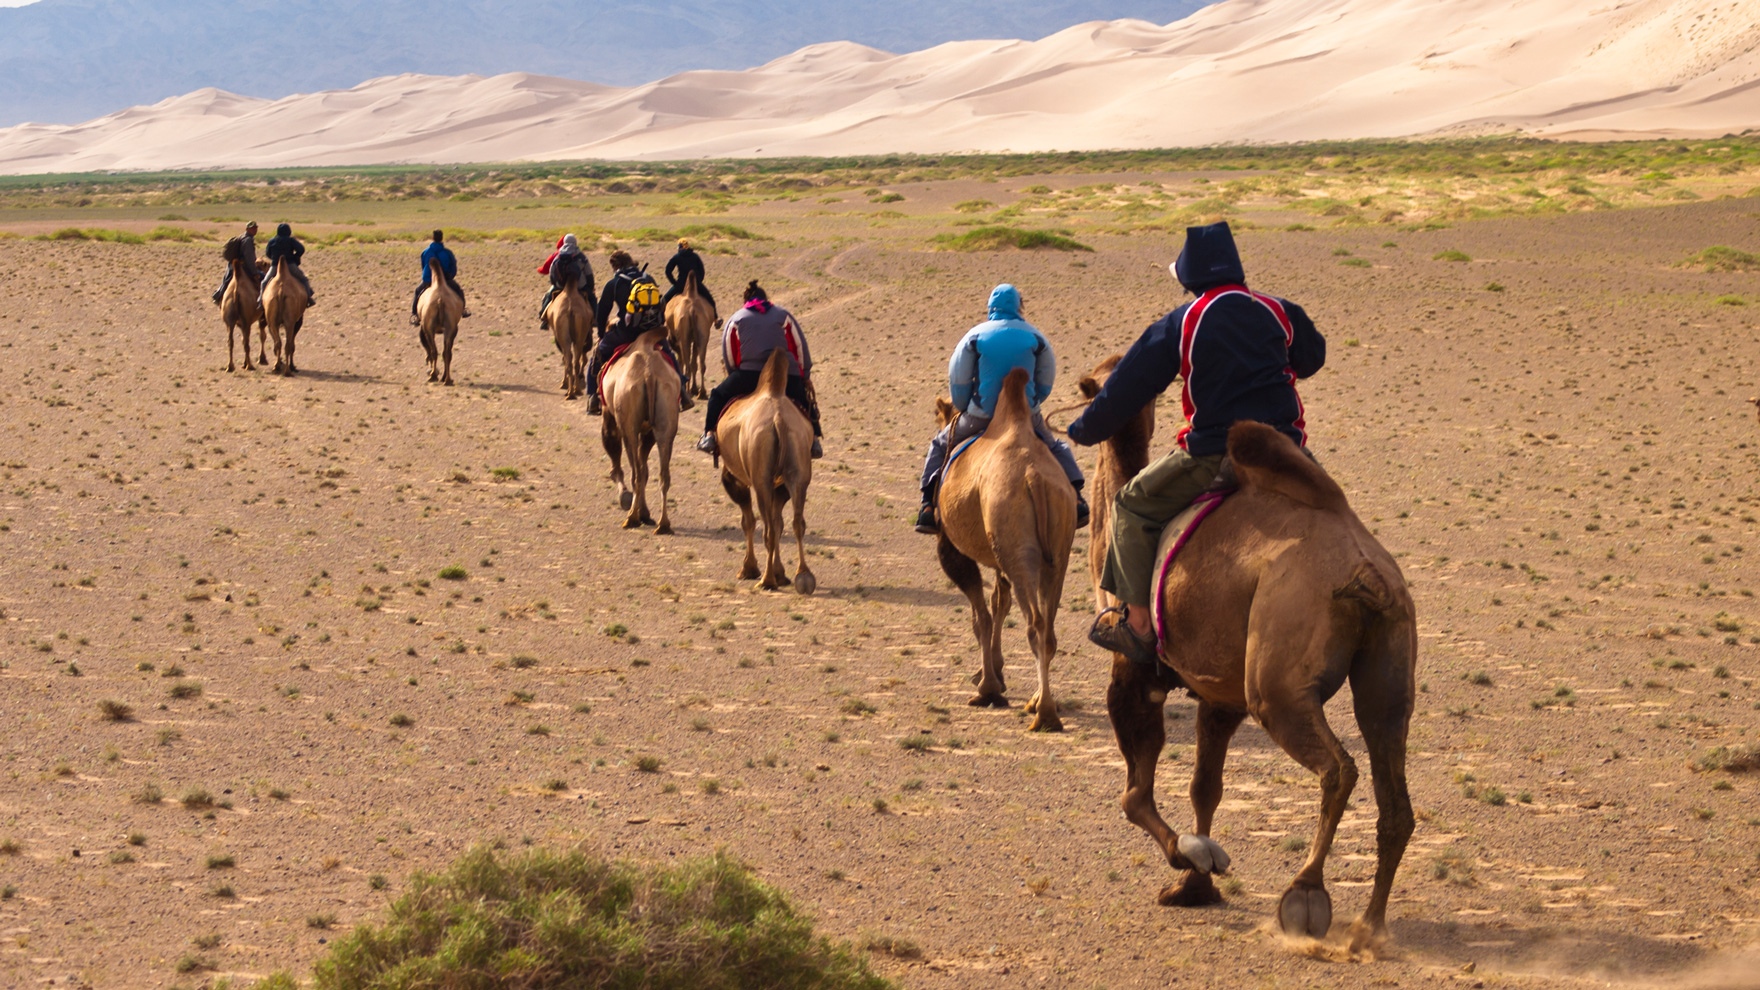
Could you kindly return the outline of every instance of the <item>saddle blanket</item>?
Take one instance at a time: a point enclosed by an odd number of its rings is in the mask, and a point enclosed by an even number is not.
[[[1167,621],[1161,607],[1163,586],[1171,572],[1175,558],[1183,550],[1204,520],[1236,490],[1231,487],[1204,491],[1163,529],[1156,558],[1159,562],[1156,571],[1151,598],[1152,620],[1160,641],[1165,642],[1169,636]]]

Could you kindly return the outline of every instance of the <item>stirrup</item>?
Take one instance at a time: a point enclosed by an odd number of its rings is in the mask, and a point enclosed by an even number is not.
[[[718,445],[718,441],[715,433],[706,431],[696,444],[696,450],[713,455],[719,454]]]
[[[1152,638],[1148,639],[1140,638],[1130,627],[1128,620],[1128,606],[1120,605],[1102,611],[1096,618],[1088,633],[1088,639],[1093,643],[1111,652],[1123,655],[1132,662],[1144,667],[1154,667],[1159,665],[1159,644]],[[1111,623],[1106,622],[1108,616],[1115,616]]]

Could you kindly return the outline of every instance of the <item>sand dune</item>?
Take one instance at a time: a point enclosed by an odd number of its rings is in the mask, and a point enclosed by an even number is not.
[[[575,158],[664,158],[1121,148],[1515,131],[1554,136],[1713,136],[1760,127],[1760,4],[1712,0],[1610,0],[1586,12],[1580,0],[1228,0],[1166,27],[1132,20],[1084,23],[1038,41],[968,41],[899,56],[848,43],[814,45],[749,71],[692,71],[629,89],[534,75],[385,77],[348,89],[263,101],[208,89],[76,125],[26,125],[0,130],[0,170],[8,173]]]

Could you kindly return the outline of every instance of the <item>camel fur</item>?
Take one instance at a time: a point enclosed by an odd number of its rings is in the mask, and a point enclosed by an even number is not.
[[[711,331],[720,327],[715,308],[701,294],[696,272],[690,272],[686,277],[683,290],[667,304],[664,316],[667,329],[674,349],[680,359],[680,368],[686,377],[693,396],[701,398],[709,396],[705,381],[707,355]]]
[[[1034,715],[1031,731],[1062,731],[1062,725],[1050,686],[1050,666],[1057,644],[1055,625],[1075,529],[1076,492],[1053,456],[1036,434],[1026,396],[1027,370],[1016,368],[1004,380],[995,414],[986,432],[946,467],[940,485],[940,535],[938,553],[943,570],[967,596],[982,659],[981,670],[972,677],[978,690],[970,705],[1007,707],[1001,642],[1012,594],[1018,597],[1038,666],[1038,688],[1025,709]],[[980,565],[995,572],[993,604],[987,607]],[[939,397],[936,404],[944,426],[958,415],[946,397]]]
[[[657,328],[641,335],[603,374],[603,412],[600,437],[612,464],[611,477],[620,487],[620,505],[629,512],[623,525],[627,530],[654,523],[647,501],[648,455],[657,445],[662,507],[655,533],[668,535],[673,530],[669,519],[670,461],[679,423],[680,380],[658,346],[665,329]],[[621,461],[627,454],[630,476],[627,480]]]
[[[429,265],[430,286],[420,297],[417,307],[421,341],[426,352],[430,373],[428,381],[451,386],[453,381],[450,371],[453,347],[464,308],[463,299],[449,286],[438,259],[433,259]],[[443,341],[443,375],[441,347],[442,337]]]
[[[297,335],[303,326],[303,318],[310,301],[304,286],[297,277],[299,266],[290,258],[284,258],[276,269],[276,274],[264,288],[262,300],[263,321],[275,344],[276,362],[273,372],[291,377],[297,373],[294,356]]]
[[[588,357],[591,350],[594,319],[592,308],[580,293],[574,281],[570,280],[552,300],[543,314],[542,323],[552,330],[556,346],[562,358],[563,372],[561,388],[569,401],[575,399],[595,385],[585,381]]]
[[[811,449],[813,434],[810,420],[785,394],[789,363],[786,350],[778,347],[769,354],[755,392],[730,402],[717,425],[716,436],[722,462],[722,486],[741,511],[741,522],[746,538],[746,553],[740,577],[747,580],[760,576],[754,551],[754,534],[757,518],[763,519],[767,561],[759,588],[770,591],[793,584],[798,594],[811,595],[816,588],[816,577],[807,564],[804,542],[804,504],[812,473]],[[791,583],[782,566],[780,548],[783,507],[794,500],[793,527],[798,553],[798,569]]]
[[[1332,904],[1324,885],[1324,865],[1358,776],[1357,766],[1328,724],[1323,706],[1349,680],[1355,717],[1368,753],[1377,805],[1377,864],[1368,907],[1348,931],[1353,952],[1378,946],[1387,940],[1386,911],[1391,885],[1415,825],[1406,783],[1406,745],[1414,701],[1417,648],[1415,609],[1400,568],[1354,514],[1341,488],[1289,438],[1263,423],[1239,422],[1230,431],[1228,449],[1240,486],[1199,528],[1172,563],[1157,592],[1167,634],[1161,642],[1162,671],[1147,671],[1115,655],[1107,705],[1127,768],[1127,788],[1121,802],[1127,818],[1149,834],[1174,868],[1187,871],[1180,883],[1162,890],[1160,903],[1185,907],[1222,901],[1211,877],[1211,826],[1223,792],[1223,768],[1230,739],[1249,714],[1288,755],[1321,778],[1320,818],[1307,860],[1278,904],[1278,924],[1287,935],[1325,937],[1331,926]],[[1179,836],[1162,820],[1153,797],[1156,762],[1165,743],[1164,703],[1168,688],[1183,683],[1199,701],[1191,797],[1195,832]],[[1128,429],[1106,442],[1101,464],[1146,464],[1149,433]]]
[[[247,277],[244,261],[234,258],[229,261],[231,277],[221,303],[222,318],[227,329],[229,358],[228,371],[235,372],[234,353],[234,328],[243,344],[244,370],[254,370],[249,353],[249,331],[253,323],[259,324],[259,363],[267,364],[267,331],[257,286]],[[259,271],[266,270],[266,262],[258,262]]]

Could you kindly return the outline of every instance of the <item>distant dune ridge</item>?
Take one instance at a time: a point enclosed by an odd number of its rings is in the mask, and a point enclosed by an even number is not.
[[[1760,4],[1749,0],[1602,0],[1594,8],[1580,0],[1227,0],[1165,27],[1134,20],[1087,22],[1038,41],[964,41],[899,56],[849,43],[816,44],[752,70],[688,72],[630,89],[520,73],[483,77],[392,76],[353,88],[268,101],[208,89],[76,125],[26,125],[0,130],[0,170],[6,173],[603,158],[624,159],[1108,149],[1518,131],[1562,137],[1714,136],[1760,128]]]

